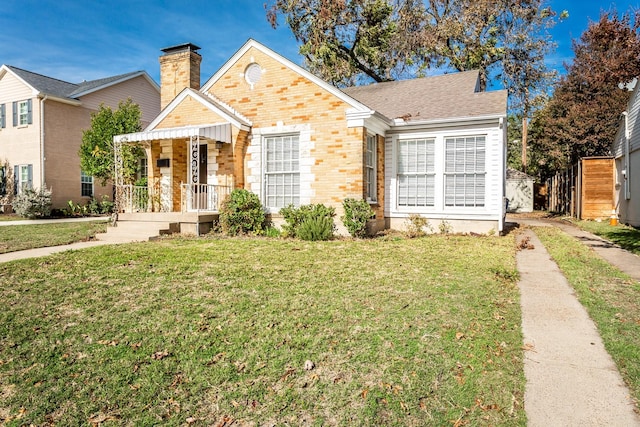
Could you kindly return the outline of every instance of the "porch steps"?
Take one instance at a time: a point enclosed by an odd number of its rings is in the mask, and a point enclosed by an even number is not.
[[[109,226],[106,233],[96,235],[96,239],[98,240],[116,243],[122,242],[143,241],[147,241],[156,239],[162,235],[180,232],[180,223],[164,221],[150,221],[141,219],[131,220],[123,220],[119,219],[114,226]]]

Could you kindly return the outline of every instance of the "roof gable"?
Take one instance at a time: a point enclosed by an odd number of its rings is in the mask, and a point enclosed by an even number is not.
[[[249,50],[253,48],[261,52],[296,73],[309,80],[315,84],[338,98],[347,104],[352,108],[361,111],[370,111],[370,108],[339,89],[323,80],[296,64],[258,42],[250,38],[201,88],[201,92],[208,92],[216,82],[224,76],[234,64],[238,62]]]
[[[214,113],[219,116],[224,120],[241,129],[246,129],[251,126],[251,121],[229,106],[211,95],[202,93],[190,88],[186,88],[178,94],[147,127],[145,131],[153,130],[176,110],[187,97],[189,97],[198,102]]]

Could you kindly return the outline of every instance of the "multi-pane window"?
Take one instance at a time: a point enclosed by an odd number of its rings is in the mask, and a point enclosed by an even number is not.
[[[28,100],[13,102],[12,106],[13,108],[13,126],[22,126],[27,125],[32,123],[32,103],[30,99]]]
[[[291,204],[298,206],[300,201],[300,182],[299,159],[299,135],[283,135],[281,136],[272,136],[264,138],[265,167],[264,166],[265,180],[265,203],[267,207],[274,208],[280,208],[285,207]]]
[[[470,136],[468,137],[459,137],[445,138],[445,206],[452,207],[481,207],[485,205],[486,148],[486,136]]]
[[[408,140],[400,140],[398,150],[398,205],[404,207],[421,207],[434,206],[435,168],[435,143],[433,139],[412,139]]]
[[[81,171],[81,196],[84,197],[93,197],[94,194],[93,177],[88,175],[83,171]]]
[[[367,135],[365,154],[365,183],[366,199],[369,201],[376,201],[377,199],[376,183],[377,167],[377,143],[375,135]]]
[[[31,164],[26,165],[18,165],[14,166],[14,194],[21,194],[24,190],[29,188],[33,188],[32,178],[33,174],[33,168]]]

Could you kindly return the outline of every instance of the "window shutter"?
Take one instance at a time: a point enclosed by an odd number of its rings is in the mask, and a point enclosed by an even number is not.
[[[2,166],[1,168],[0,166],[0,196],[2,196],[6,195],[6,167]]]
[[[15,165],[17,166],[14,166],[14,174],[13,178],[14,188],[14,195],[16,195],[18,194],[19,174],[19,166]]]
[[[5,104],[0,104],[0,128],[5,128],[6,126],[6,111]]]
[[[28,180],[27,184],[28,188],[32,189],[33,187],[33,168],[32,164],[29,164],[28,167]]]
[[[14,127],[18,125],[18,115],[17,106],[17,102],[14,101],[12,104],[13,112],[13,125]]]
[[[27,100],[28,114],[28,124],[32,124],[32,100],[30,99]]]

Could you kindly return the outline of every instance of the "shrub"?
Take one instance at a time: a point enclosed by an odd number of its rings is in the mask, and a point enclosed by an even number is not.
[[[411,238],[421,237],[425,235],[427,231],[431,232],[432,228],[427,218],[425,218],[418,214],[412,214],[405,220],[405,233],[406,237]]]
[[[220,225],[224,233],[233,236],[241,234],[256,234],[261,232],[265,223],[265,213],[262,205],[257,195],[247,190],[241,189],[235,189],[225,199],[221,204],[220,213]]]
[[[38,190],[29,188],[25,188],[21,193],[15,196],[12,205],[14,212],[20,216],[28,218],[47,217],[51,214],[51,191],[45,188]]]
[[[310,241],[330,240],[333,235],[334,223],[332,217],[310,217],[301,223],[297,231],[297,237],[303,240]]]
[[[335,209],[321,204],[301,205],[298,209],[293,204],[281,209],[280,214],[284,217],[286,224],[282,227],[285,235],[289,237],[297,237],[306,240],[327,240],[332,237],[335,230],[335,226],[333,220],[335,216]]]
[[[367,233],[366,227],[368,220],[374,217],[375,213],[366,200],[360,200],[348,198],[343,201],[344,215],[341,219],[351,236],[359,238],[365,237]]]

